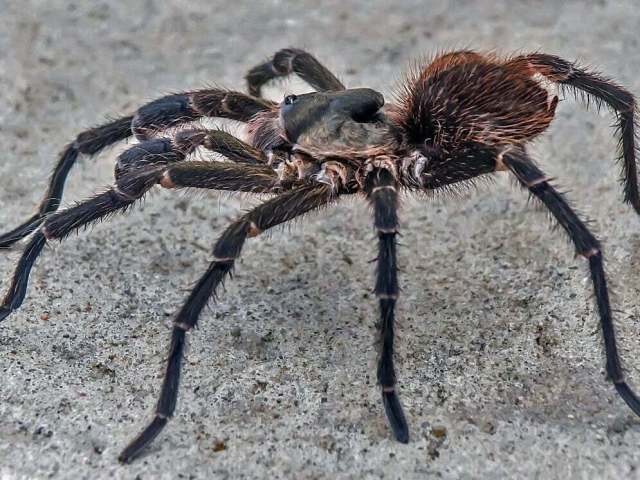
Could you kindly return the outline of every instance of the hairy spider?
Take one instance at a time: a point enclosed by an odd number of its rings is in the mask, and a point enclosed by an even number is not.
[[[119,211],[125,211],[155,185],[173,189],[188,187],[274,195],[230,225],[213,246],[213,259],[175,317],[164,379],[153,420],[120,454],[120,462],[132,461],[161,431],[175,411],[186,333],[191,330],[225,276],[230,273],[247,238],[334,202],[344,195],[361,194],[371,203],[378,240],[376,288],[380,311],[380,352],[376,371],[385,411],[396,440],[408,443],[409,431],[397,392],[393,359],[395,307],[399,293],[396,258],[399,193],[433,191],[499,171],[510,171],[521,185],[544,204],[575,245],[577,253],[588,259],[604,340],[607,373],[621,397],[640,416],[640,400],[625,382],[618,355],[600,244],[527,153],[525,145],[546,130],[553,119],[558,100],[554,87],[566,87],[612,109],[617,117],[625,200],[640,214],[634,131],[635,99],[629,92],[597,73],[557,57],[539,53],[505,58],[466,50],[443,54],[409,74],[393,104],[385,104],[382,94],[367,88],[348,89],[311,55],[297,48],[278,51],[271,60],[252,68],[247,75],[249,94],[215,88],[168,95],[142,106],[135,113],[80,133],[62,152],[38,212],[25,223],[0,238],[0,246],[5,248],[31,234],[0,308],[0,321],[21,305],[25,296],[30,271],[48,240],[61,240],[81,227]],[[113,187],[56,214],[67,175],[80,154],[92,155],[132,134],[140,141],[118,157]],[[288,96],[279,104],[261,98],[261,87],[269,81],[295,73],[318,91]],[[248,123],[250,145],[219,129],[179,128],[205,117],[221,117]],[[198,147],[223,155],[228,161],[196,161],[189,158]]]

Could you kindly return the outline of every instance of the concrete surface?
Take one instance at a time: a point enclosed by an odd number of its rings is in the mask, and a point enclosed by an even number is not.
[[[412,443],[403,446],[391,440],[375,385],[375,302],[371,294],[375,238],[366,206],[352,199],[327,212],[249,243],[234,279],[191,336],[177,415],[143,458],[124,468],[115,461],[119,451],[149,419],[158,394],[171,317],[206,264],[210,247],[226,225],[254,200],[209,193],[189,195],[158,191],[133,213],[113,219],[47,250],[34,272],[27,302],[0,328],[0,478],[341,478],[640,478],[640,423],[605,381],[600,337],[584,261],[573,258],[570,245],[506,178],[499,177],[493,186],[454,200],[407,199],[403,204],[401,263],[403,267],[398,364],[402,397],[411,427]],[[37,204],[58,150],[80,130],[167,92],[195,88],[213,82],[242,90],[244,71],[283,46],[302,46],[312,51],[351,86],[371,86],[388,94],[411,60],[439,49],[466,46],[503,51],[539,49],[594,64],[640,95],[639,9],[634,1],[558,2],[459,1],[455,2],[321,2],[111,1],[89,2],[0,0],[0,226],[4,231],[26,217]],[[640,307],[640,238],[638,220],[621,200],[609,114],[587,112],[570,99],[561,103],[556,123],[534,149],[537,157],[591,219],[605,244],[623,358],[634,384],[640,387]],[[110,183],[113,161],[120,147],[77,165],[67,191],[67,204]],[[4,289],[18,252],[0,255]],[[270,90],[278,98],[300,84]]]

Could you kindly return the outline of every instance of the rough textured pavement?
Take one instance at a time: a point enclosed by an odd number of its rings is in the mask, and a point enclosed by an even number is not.
[[[0,328],[0,478],[446,478],[640,478],[640,424],[604,379],[603,352],[584,260],[574,258],[566,240],[507,178],[499,176],[493,185],[451,200],[406,199],[402,212],[402,263],[398,366],[402,397],[411,427],[412,443],[403,446],[391,440],[375,385],[375,300],[371,294],[375,237],[367,207],[358,198],[248,244],[234,278],[191,336],[177,415],[143,458],[124,468],[115,461],[120,450],[149,419],[158,394],[172,315],[206,265],[214,239],[239,212],[257,200],[210,193],[188,195],[158,190],[130,215],[115,218],[46,251],[34,272],[26,303]],[[309,48],[350,86],[369,86],[389,94],[411,60],[440,49],[468,46],[502,51],[541,50],[594,64],[640,95],[639,10],[634,1],[554,2],[461,1],[447,2],[404,1],[391,8],[390,2],[235,2],[197,1],[92,2],[0,0],[0,228],[5,231],[33,212],[59,150],[80,130],[167,92],[200,87],[212,82],[242,90],[244,70],[286,45]],[[604,242],[622,352],[632,382],[640,387],[640,233],[638,219],[621,200],[609,112],[589,112],[567,98],[549,132],[533,148],[537,158],[588,217]],[[65,203],[82,198],[110,182],[117,149],[80,161],[70,180]],[[0,254],[3,289],[19,252]],[[302,86],[295,82],[269,92],[275,99]]]

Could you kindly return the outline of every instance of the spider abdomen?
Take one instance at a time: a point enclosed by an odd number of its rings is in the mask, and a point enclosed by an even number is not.
[[[557,98],[548,92],[536,79],[514,64],[505,63],[475,54],[471,55],[467,52],[460,52],[458,62],[455,54],[451,54],[446,63],[434,61],[438,68],[426,67],[406,88],[400,100],[402,112],[401,123],[411,143],[436,145],[446,150],[452,150],[471,143],[494,145],[519,144],[530,140],[545,131],[554,117]]]

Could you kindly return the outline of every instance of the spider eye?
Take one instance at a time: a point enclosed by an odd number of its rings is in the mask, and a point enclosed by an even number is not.
[[[297,96],[295,95],[289,95],[285,97],[284,102],[285,105],[290,105],[294,103],[297,99]]]

